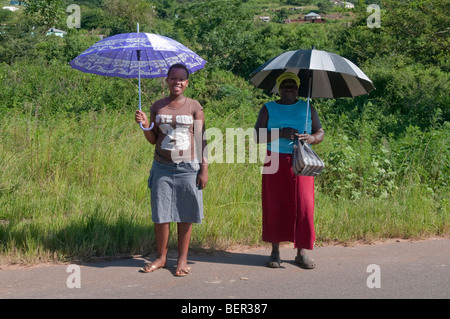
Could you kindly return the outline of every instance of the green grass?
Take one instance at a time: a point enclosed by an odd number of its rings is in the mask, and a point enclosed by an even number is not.
[[[154,249],[155,242],[150,214],[150,195],[147,186],[148,173],[151,166],[154,148],[146,142],[140,129],[134,122],[132,111],[125,113],[115,111],[108,113],[87,113],[76,118],[60,116],[47,120],[38,120],[33,117],[10,113],[0,118],[0,164],[2,171],[0,178],[0,263],[34,263],[42,261],[85,259],[95,256],[148,253]],[[411,183],[406,187],[400,187],[387,198],[363,197],[357,201],[329,195],[318,186],[316,193],[316,223],[318,244],[334,241],[344,242],[396,237],[409,238],[448,235],[449,228],[448,199],[438,197],[416,183]],[[205,219],[201,225],[195,225],[191,242],[191,248],[226,249],[235,245],[261,245],[260,164],[231,164],[211,163],[209,170],[209,183],[204,192]],[[176,235],[172,232],[170,244],[172,248],[176,246]]]
[[[355,202],[347,199],[336,200],[325,195],[316,199],[316,230],[319,235],[319,241],[323,242],[336,241],[340,242],[367,241],[390,238],[424,238],[432,236],[443,236],[448,235],[449,227],[449,217],[447,209],[430,197],[423,197],[424,192],[420,185],[412,185],[408,188],[399,190],[386,199],[380,198],[364,198]]]

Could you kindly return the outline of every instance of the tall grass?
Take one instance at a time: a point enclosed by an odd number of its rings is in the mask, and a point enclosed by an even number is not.
[[[150,214],[150,194],[147,188],[147,180],[154,149],[145,141],[142,132],[134,122],[133,112],[113,112],[85,113],[76,117],[56,116],[46,120],[27,115],[10,113],[0,118],[0,261],[28,263],[52,260],[85,259],[96,256],[149,253],[154,247],[155,241]],[[350,197],[339,197],[328,191],[318,179],[316,195],[316,222],[318,242],[364,240],[389,237],[417,237],[448,234],[449,217],[447,197],[415,182],[408,183],[384,197],[363,196],[356,200]],[[231,164],[211,163],[209,170],[209,183],[204,192],[205,218],[202,224],[195,225],[191,243],[193,248],[225,249],[234,245],[261,245],[261,185],[260,164]],[[169,242],[173,248],[176,244],[176,237],[173,233]]]
[[[387,198],[375,198],[371,197],[363,198],[357,201],[346,199],[337,199],[320,193],[316,199],[316,212],[315,216],[316,230],[319,235],[319,241],[324,242],[336,241],[341,242],[350,242],[358,240],[369,241],[388,238],[425,238],[431,236],[443,236],[448,235],[449,223],[448,207],[442,205],[430,196],[423,196],[426,192],[421,185],[416,184],[406,188],[399,189]]]
[[[58,259],[70,256],[84,257],[98,255],[139,252],[148,247],[152,237],[148,217],[148,193],[144,186],[153,153],[150,146],[143,143],[141,134],[133,124],[130,115],[116,114],[88,114],[75,118],[57,118],[44,122],[30,118],[7,116],[2,119],[0,163],[2,167],[0,183],[0,219],[3,225],[0,230],[3,255],[19,259],[30,259],[57,254]]]

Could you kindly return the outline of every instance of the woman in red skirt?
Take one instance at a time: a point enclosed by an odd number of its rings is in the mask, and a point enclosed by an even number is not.
[[[324,140],[324,132],[316,111],[313,107],[307,113],[307,102],[298,99],[299,78],[294,73],[283,73],[277,80],[280,97],[279,100],[266,103],[261,109],[255,126],[257,143],[267,143],[267,156],[273,160],[274,156],[278,157],[278,169],[274,172],[270,170],[263,171],[262,180],[263,241],[272,243],[272,251],[267,266],[274,268],[279,268],[281,262],[279,250],[279,242],[288,241],[293,242],[297,252],[295,261],[301,268],[312,269],[316,266],[313,261],[308,258],[305,251],[313,249],[315,239],[314,220],[314,177],[306,176],[296,176],[292,170],[292,154],[294,137],[304,141],[309,144],[318,144]],[[260,133],[267,129],[266,135]],[[307,129],[305,133],[305,122]]]

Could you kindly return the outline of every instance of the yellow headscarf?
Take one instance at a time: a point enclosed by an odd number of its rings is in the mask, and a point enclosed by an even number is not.
[[[300,80],[298,76],[296,74],[288,72],[286,72],[282,74],[276,79],[276,83],[279,91],[280,86],[283,81],[288,79],[296,81],[297,87],[300,87]]]

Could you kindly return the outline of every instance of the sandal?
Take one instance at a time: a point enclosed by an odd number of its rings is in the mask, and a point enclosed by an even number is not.
[[[181,268],[176,270],[174,276],[179,277],[184,277],[190,274],[191,267],[184,267],[186,268]]]
[[[296,256],[295,259],[295,263],[297,263],[301,268],[306,269],[313,269],[315,268],[315,264],[312,260],[311,261],[307,255],[303,255],[301,256]]]
[[[146,273],[151,273],[158,269],[163,268],[167,267],[166,266],[166,263],[164,266],[160,267],[154,266],[156,265],[146,264],[143,268],[139,269],[139,272]]]
[[[267,267],[272,268],[280,268],[281,260],[280,261],[280,256],[276,254],[271,254],[268,261],[267,262]]]

